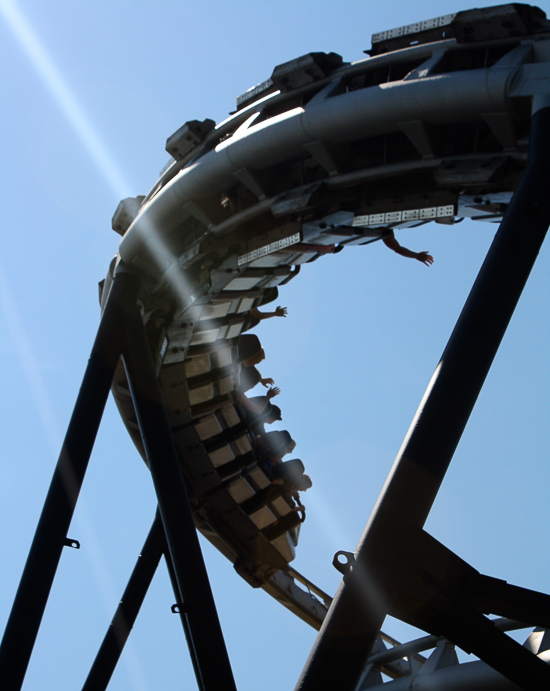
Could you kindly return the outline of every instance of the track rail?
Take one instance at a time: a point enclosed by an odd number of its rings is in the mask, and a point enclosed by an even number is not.
[[[217,127],[211,120],[188,122],[166,141],[173,159],[147,196],[121,202],[112,225],[122,236],[118,255],[104,283],[105,297],[117,266],[130,267],[143,275],[142,305],[173,433],[194,504],[196,524],[251,584],[265,589],[318,629],[327,608],[321,596],[302,588],[287,569],[297,544],[293,532],[269,540],[269,527],[283,517],[273,505],[252,520],[237,508],[270,480],[237,400],[238,350],[250,310],[273,299],[273,293],[297,275],[303,265],[350,246],[378,241],[390,232],[431,222],[451,225],[464,217],[499,222],[526,165],[532,97],[548,92],[549,24],[540,11],[526,6],[504,6],[499,10],[470,11],[448,18],[438,27],[373,38],[372,57],[348,64],[335,54],[310,54],[275,68],[272,77],[237,99],[238,109]],[[123,371],[120,367],[113,391],[124,420],[139,449],[141,444]]]
[[[273,479],[273,469],[266,461],[265,439],[249,419],[238,387],[242,364],[259,344],[251,329],[251,311],[274,300],[279,289],[297,276],[302,266],[349,247],[385,240],[392,232],[433,222],[450,225],[465,217],[499,223],[507,212],[528,161],[532,114],[550,107],[550,24],[540,9],[516,4],[464,12],[376,34],[369,58],[346,64],[337,54],[311,53],[276,67],[271,77],[237,98],[237,108],[224,123],[188,121],[168,139],[166,148],[173,158],[147,195],[121,201],[113,218],[113,229],[122,236],[118,252],[100,286],[103,310],[124,273],[138,293],[139,316],[133,305],[118,312],[126,322],[130,313],[141,351],[112,317],[110,326],[102,326],[86,380],[96,407],[85,447],[72,451],[90,411],[75,407],[75,417],[86,419],[70,427],[48,499],[50,506],[67,493],[63,477],[76,455],[83,476],[113,371],[112,392],[131,438],[155,475],[163,471],[163,446],[146,453],[143,412],[152,410],[148,392],[131,390],[140,379],[140,365],[147,359],[149,390],[159,394],[153,410],[168,432],[175,482],[163,481],[174,501],[159,501],[161,511],[189,494],[191,535],[196,538],[193,523],[233,564],[237,572],[253,587],[259,586],[322,634],[339,604],[292,568],[300,530],[290,503],[281,496],[262,500]],[[377,629],[360,683],[361,689],[377,687],[385,674],[395,689],[430,687],[440,679],[445,688],[497,688],[493,672],[482,662],[459,666],[446,640],[437,637],[401,645]],[[33,578],[21,586],[2,647],[2,663],[13,670],[14,649],[23,635],[30,654],[59,558],[76,499],[77,490],[63,508],[43,514],[26,570],[32,576],[48,558],[49,583],[44,582],[31,627],[13,612],[29,610],[23,591],[36,591]],[[540,661],[511,645],[508,650],[547,678],[544,634],[534,631],[526,646]],[[470,576],[471,569],[422,532],[411,543],[428,557],[439,553]],[[178,521],[162,518],[176,580],[185,572],[183,552],[174,553]],[[478,580],[505,600],[513,589],[512,610],[521,612],[526,593],[482,576]],[[204,625],[200,634],[203,652],[193,657],[198,680],[206,668],[209,640]],[[484,630],[497,638],[517,623],[483,621]],[[190,624],[197,612],[183,612],[184,628],[191,641],[200,628]],[[25,672],[24,662],[10,688],[20,688]],[[306,673],[299,688],[319,688]],[[354,670],[347,670],[351,689],[359,679]],[[546,605],[545,596],[528,592],[527,597]],[[505,660],[504,668],[517,680],[517,670]],[[436,651],[428,660],[419,653],[434,646]],[[215,674],[200,688],[215,688]],[[109,327],[122,343],[110,344]],[[157,549],[148,570],[153,571],[160,555]],[[109,368],[102,360],[109,353]]]

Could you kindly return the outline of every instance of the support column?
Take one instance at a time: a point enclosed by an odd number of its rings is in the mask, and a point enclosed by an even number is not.
[[[154,521],[110,626],[97,654],[88,676],[81,691],[105,691],[121,655],[164,551],[166,544],[160,515],[157,511]]]
[[[139,311],[135,309],[127,315],[124,360],[137,419],[157,496],[161,517],[186,619],[198,670],[197,679],[201,691],[218,691],[222,688],[228,691],[236,689],[192,514],[185,485],[156,374],[143,323]]]
[[[173,613],[179,615],[188,646],[193,667],[197,679],[201,678],[200,664],[194,647],[193,640],[189,627],[189,622],[183,605],[179,587],[171,557],[168,549],[165,549],[164,556],[167,569],[176,601],[173,607]]]
[[[0,676],[2,688],[8,691],[19,691],[23,682],[66,538],[110,389],[116,366],[122,350],[124,303],[133,304],[137,298],[138,282],[129,274],[122,274],[114,280],[100,324],[58,461],[44,505],[0,648]]]
[[[449,341],[356,550],[355,558],[338,591],[296,687],[300,691],[312,691],[319,688],[353,691],[386,615],[390,612],[406,621],[414,616],[408,607],[412,579],[422,583],[422,565],[413,561],[407,545],[420,535],[463,431],[550,225],[550,102],[535,100],[532,118],[528,164]],[[528,688],[539,689],[548,685],[548,669],[534,657],[532,666],[540,680],[531,679]],[[435,599],[431,602],[415,602],[415,616],[438,605]],[[526,681],[520,669],[516,677]]]

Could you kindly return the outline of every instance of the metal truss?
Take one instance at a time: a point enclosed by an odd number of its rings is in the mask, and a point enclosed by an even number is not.
[[[123,236],[116,265],[105,283],[102,319],[0,648],[0,678],[6,691],[20,690],[63,548],[73,542],[66,537],[113,380],[127,389],[116,401],[125,420],[134,415],[139,429],[133,438],[150,468],[159,510],[83,690],[105,690],[161,559],[165,558],[200,691],[236,689],[195,528],[208,529],[222,547],[242,545],[234,568],[253,585],[263,587],[299,616],[321,629],[295,691],[440,688],[449,691],[516,686],[527,691],[550,688],[549,655],[550,597],[482,574],[428,534],[423,527],[550,224],[550,97],[548,89],[548,22],[541,11],[521,4],[456,14],[417,26],[424,39],[410,43],[416,24],[375,36],[371,60],[346,65],[334,54],[312,54],[276,68],[271,78],[238,99],[238,112],[216,128],[211,120],[187,122],[166,144],[175,160],[147,196],[121,202],[112,225]],[[214,469],[207,455],[214,436],[199,437],[196,410],[213,409],[225,394],[195,403],[185,360],[191,348],[200,353],[211,330],[212,342],[230,340],[244,330],[240,300],[257,307],[270,291],[297,275],[300,265],[348,245],[365,244],[384,237],[392,229],[435,221],[449,224],[462,211],[492,219],[502,217],[502,222],[355,553],[339,553],[334,560],[344,579],[332,603],[321,591],[305,594],[295,584],[312,585],[288,566],[289,562],[227,492],[223,466]],[[424,639],[400,645],[379,633],[388,614],[430,633]],[[168,402],[164,365],[176,368],[187,407]],[[537,627],[524,647],[505,634],[518,626]],[[161,263],[151,255],[152,229],[158,230],[167,250]],[[457,664],[454,644],[480,658],[476,663]],[[189,493],[203,500],[204,515],[191,513]],[[170,289],[173,275],[186,278],[178,296]],[[442,100],[440,74],[446,69],[446,95]],[[470,55],[472,25],[480,37]],[[396,183],[403,194],[396,207],[393,194]],[[218,375],[232,367],[216,361]],[[202,385],[211,371],[193,377]],[[434,647],[429,659],[419,654]]]

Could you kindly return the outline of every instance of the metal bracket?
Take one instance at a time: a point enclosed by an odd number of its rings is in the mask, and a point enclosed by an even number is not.
[[[355,562],[355,557],[354,553],[345,551],[338,551],[334,556],[332,564],[342,575],[346,575],[350,571],[353,566]]]
[[[64,540],[64,546],[69,547],[76,549],[80,549],[80,541],[76,540],[66,537]]]

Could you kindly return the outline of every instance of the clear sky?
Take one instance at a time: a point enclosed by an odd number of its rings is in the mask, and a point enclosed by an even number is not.
[[[89,355],[99,318],[97,283],[104,277],[120,238],[111,229],[111,218],[121,197],[147,193],[167,159],[165,140],[187,120],[211,118],[220,123],[235,106],[235,96],[270,76],[274,66],[311,51],[337,52],[347,61],[361,59],[374,32],[470,7],[459,0],[427,0],[423,3],[307,0],[276,2],[80,0],[0,0],[0,195],[2,251],[0,258],[1,361],[0,378],[0,631],[4,628]],[[335,593],[340,577],[331,564],[335,551],[354,549],[495,232],[495,225],[464,223],[454,226],[431,225],[399,233],[398,240],[415,250],[429,250],[436,260],[432,268],[397,256],[380,244],[349,249],[304,267],[299,277],[281,290],[279,303],[288,307],[288,317],[261,324],[258,333],[268,354],[261,374],[273,377],[281,390],[282,428],[290,431],[315,486],[304,496],[308,512],[294,566],[329,593]],[[447,475],[426,527],[433,535],[482,572],[535,590],[548,591],[550,488],[548,412],[550,408],[549,247],[544,246]],[[83,544],[80,551],[65,549],[25,683],[25,691],[73,691],[82,685],[152,521],[156,504],[150,479],[110,401],[107,408],[70,533]],[[251,589],[208,543],[202,544],[239,691],[285,691],[293,688],[317,633],[262,592]],[[110,687],[119,691],[196,688],[179,619],[169,611],[174,598],[162,563]],[[403,641],[416,633],[388,618],[383,630]]]

